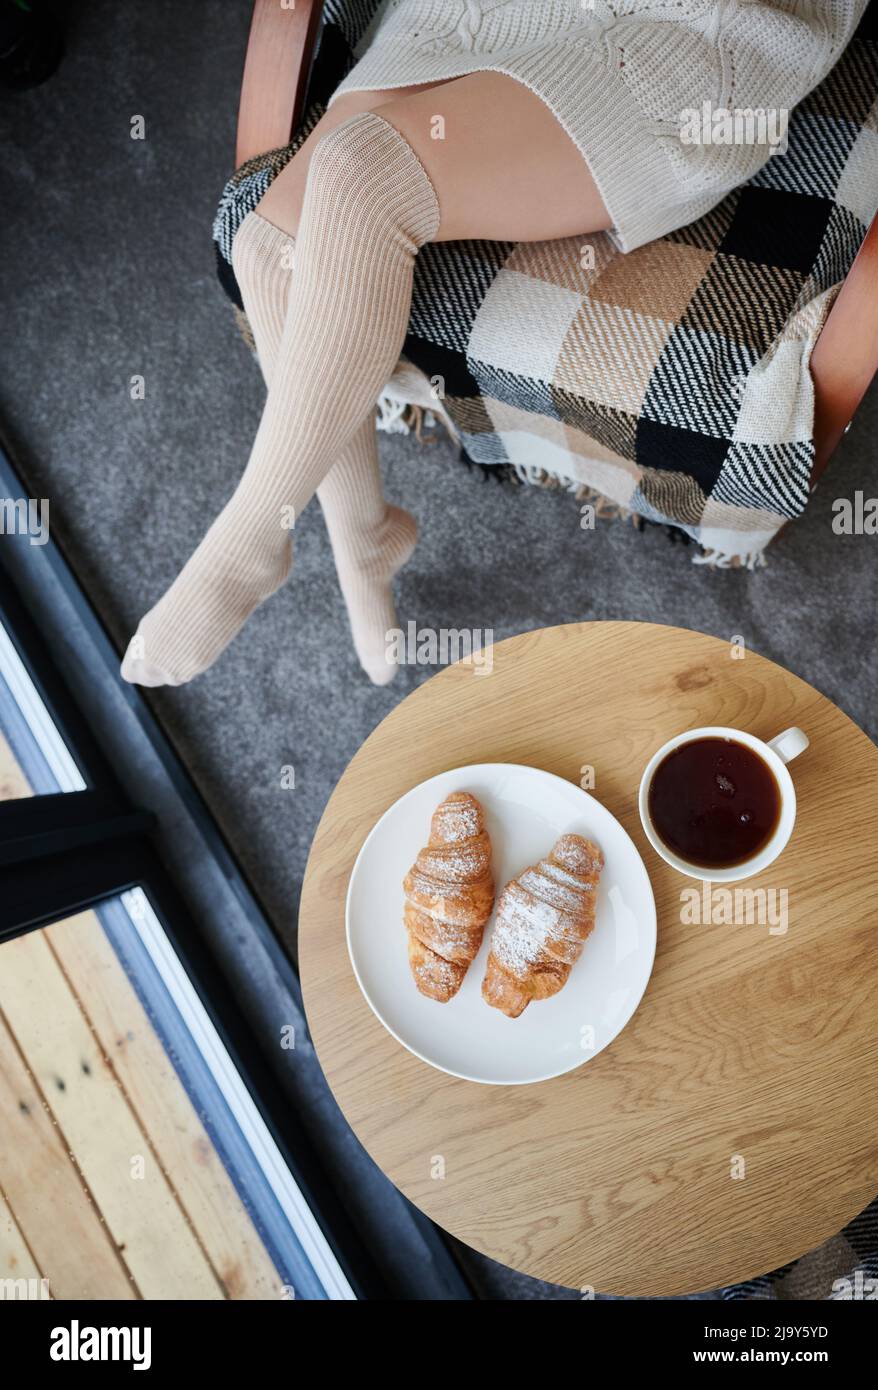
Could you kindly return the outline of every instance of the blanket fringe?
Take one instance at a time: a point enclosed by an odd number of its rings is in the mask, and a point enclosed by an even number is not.
[[[412,408],[403,401],[397,398],[384,394],[378,400],[378,407],[377,429],[382,432],[393,434],[409,434],[411,430],[411,423],[409,417]]]
[[[578,480],[550,471],[543,466],[515,463],[511,465],[515,475],[522,483],[570,493],[576,500],[594,505],[596,519],[629,521],[635,528],[640,529],[642,519],[623,505],[608,498],[593,487]]]
[[[623,505],[613,501],[589,485],[551,471],[543,466],[515,463],[509,465],[515,478],[522,483],[571,493],[577,501],[593,504],[596,519],[628,521],[636,529],[643,529],[643,518]],[[409,402],[386,390],[378,400],[376,424],[378,431],[390,434],[414,434],[420,444],[435,443],[436,434],[425,434],[424,430],[433,431],[440,422],[453,440],[453,435],[445,418],[424,406]],[[752,572],[767,565],[762,551],[738,554],[706,548],[692,556],[692,563],[715,569],[742,568]],[[246,314],[235,307],[234,313],[238,329],[251,351],[256,354],[255,342]]]
[[[692,563],[696,565],[705,565],[712,568],[745,568],[752,572],[759,568],[767,567],[767,561],[763,552],[745,552],[741,554],[736,554],[713,549],[706,549],[701,553],[697,553],[692,556]]]
[[[245,344],[254,356],[258,356],[256,349],[255,341],[249,320],[245,312],[233,303],[232,307],[234,320],[237,328]]]
[[[390,434],[414,434],[420,444],[432,444],[436,438],[436,434],[424,434],[425,430],[432,431],[441,420],[434,412],[421,405],[404,401],[393,395],[385,393],[379,398],[377,406],[378,413],[376,424],[379,431]]]

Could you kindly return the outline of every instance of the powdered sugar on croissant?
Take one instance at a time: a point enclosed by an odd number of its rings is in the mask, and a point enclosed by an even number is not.
[[[484,928],[492,913],[494,898],[491,843],[485,827],[483,810],[477,799],[467,792],[452,792],[433,814],[428,845],[421,851],[403,883],[406,903],[404,917],[409,939],[409,961],[416,984],[421,993],[440,1002],[448,1002],[459,989],[468,968],[480,949]]]
[[[567,834],[559,838],[548,858],[521,873],[506,886],[500,898],[482,990],[484,1000],[513,1018],[518,1017],[532,1000],[547,998],[562,989],[594,925],[598,883],[604,860],[598,845],[577,835]]]

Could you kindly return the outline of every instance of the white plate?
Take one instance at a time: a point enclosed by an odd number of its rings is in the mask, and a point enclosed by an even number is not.
[[[535,768],[503,763],[474,765],[439,774],[409,791],[387,810],[366,839],[352,871],[346,903],[347,942],[355,974],[370,1007],[392,1035],[419,1058],[452,1075],[487,1084],[527,1084],[557,1076],[582,1065],[611,1042],[630,1019],[642,998],[651,973],[656,945],[656,911],[650,882],[640,855],[623,827],[596,799],[564,779]],[[409,970],[402,881],[428,837],[431,817],[438,804],[454,790],[468,790],[481,801],[492,841],[497,892],[514,876],[546,856],[561,833],[576,832],[598,842],[606,861],[599,888],[596,925],[562,992],[532,1004],[514,1021],[482,1001],[481,990],[493,921],[486,928],[484,942],[457,995],[445,1005],[420,995]]]

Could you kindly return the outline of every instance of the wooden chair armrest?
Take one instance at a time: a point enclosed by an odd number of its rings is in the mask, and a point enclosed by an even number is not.
[[[292,7],[283,6],[280,0],[255,0],[243,75],[237,126],[236,168],[259,153],[287,144],[301,117],[306,88],[323,8],[323,0],[294,0]]]
[[[813,485],[821,475],[878,369],[878,220],[873,221],[842,287],[832,307],[811,356],[811,370],[815,391],[815,417],[814,424],[815,458],[811,481]]]

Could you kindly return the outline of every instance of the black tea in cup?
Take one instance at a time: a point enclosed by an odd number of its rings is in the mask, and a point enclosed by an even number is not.
[[[688,863],[708,869],[738,866],[755,856],[768,843],[777,828],[781,809],[781,795],[774,773],[765,761],[747,745],[722,737],[703,737],[682,743],[665,756],[653,773],[648,794],[648,809],[655,830],[670,850]]]

